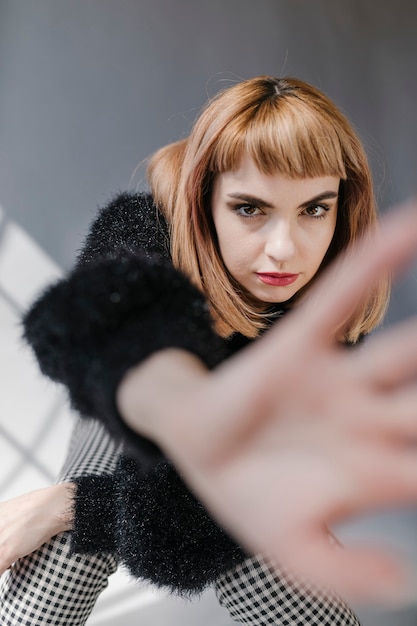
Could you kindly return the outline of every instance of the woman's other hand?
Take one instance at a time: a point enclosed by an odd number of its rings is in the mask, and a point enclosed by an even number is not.
[[[0,503],[0,575],[18,559],[31,553],[51,538],[56,535],[72,528],[72,506],[71,502],[74,486],[70,483],[63,483],[28,493],[10,500]]]

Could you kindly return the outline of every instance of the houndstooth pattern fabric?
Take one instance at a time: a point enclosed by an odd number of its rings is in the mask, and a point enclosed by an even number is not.
[[[31,555],[21,559],[2,577],[0,587],[0,626],[84,626],[100,594],[108,585],[108,577],[118,569],[115,559],[109,555],[69,555],[69,533],[65,533],[54,538]],[[239,623],[260,626],[270,625],[291,626],[317,625],[326,626],[359,626],[359,622],[347,606],[339,601],[329,599],[306,588],[302,583],[296,582],[282,568],[275,575],[261,559],[251,558],[220,578],[216,585],[216,591],[220,604],[228,610],[232,618]],[[89,420],[78,419],[74,429],[67,456],[59,480],[67,482],[76,477],[87,474],[99,475],[114,470],[120,450],[106,433],[100,424]]]

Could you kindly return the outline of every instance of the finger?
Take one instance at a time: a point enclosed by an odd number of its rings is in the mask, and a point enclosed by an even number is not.
[[[366,604],[371,603],[389,606],[405,602],[411,596],[412,580],[410,570],[405,563],[401,563],[396,557],[375,547],[364,546],[358,547],[349,547],[332,544],[321,528],[311,532],[293,533],[284,550],[280,549],[278,554],[273,554],[272,558],[278,561],[284,561],[297,574],[307,581],[313,581],[314,585],[338,594],[347,601]]]
[[[383,439],[389,438],[395,446],[401,443],[407,446],[416,445],[417,441],[417,384],[413,383],[396,391],[392,391],[380,394],[379,399],[373,400],[368,414],[366,407],[363,411],[357,421],[357,425],[362,432],[370,434],[374,433],[379,437]]]
[[[382,387],[390,387],[402,384],[417,376],[417,318],[412,318],[385,331],[369,339],[363,349],[352,352],[352,364],[356,371],[365,379]]]
[[[295,314],[303,319],[302,331],[306,337],[313,336],[320,342],[324,339],[329,339],[334,330],[342,325],[354,312],[359,303],[378,279],[383,277],[385,272],[397,272],[417,256],[417,203],[394,209],[382,219],[378,231],[369,232],[348,251],[339,257],[317,282],[304,303]]]
[[[417,456],[415,447],[404,445],[388,443],[364,448],[358,452],[362,457],[354,459],[358,478],[355,491],[349,501],[348,509],[350,515],[363,514],[377,510],[391,508],[400,506],[405,507],[415,504],[417,497]],[[346,510],[342,507],[340,511],[336,510],[330,516],[333,522],[343,521]]]

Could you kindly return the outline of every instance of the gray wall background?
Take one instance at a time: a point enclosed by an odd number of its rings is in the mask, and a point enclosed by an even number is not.
[[[382,207],[407,197],[416,190],[417,135],[416,110],[417,4],[412,0],[212,0],[0,0],[0,202],[11,217],[24,225],[60,264],[68,268],[97,205],[118,189],[127,188],[136,165],[158,147],[185,134],[203,102],[227,82],[261,73],[293,74],[310,81],[326,91],[346,112],[364,139],[372,164]]]
[[[212,0],[0,0],[0,202],[8,215],[24,226],[62,267],[69,267],[98,205],[116,191],[128,187],[137,164],[158,147],[185,134],[205,99],[229,82],[263,73],[295,75],[316,84],[330,95],[349,116],[362,137],[370,157],[382,209],[416,192],[417,135],[416,108],[417,4],[412,0]],[[396,288],[387,323],[399,318],[417,306],[415,279],[409,278]]]

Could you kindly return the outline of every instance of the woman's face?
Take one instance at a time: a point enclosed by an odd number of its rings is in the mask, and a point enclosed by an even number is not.
[[[219,174],[215,177],[212,198],[212,213],[222,258],[229,272],[238,283],[255,298],[264,303],[280,303],[289,300],[314,277],[331,242],[336,226],[338,194],[340,179],[334,176],[300,179],[292,179],[279,173],[271,174],[262,174],[251,158],[245,157],[237,170]]]

